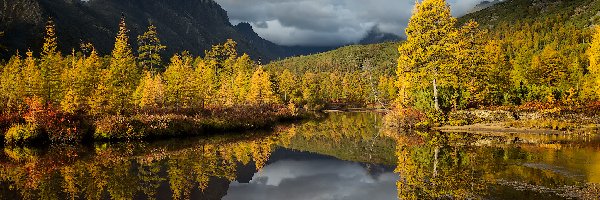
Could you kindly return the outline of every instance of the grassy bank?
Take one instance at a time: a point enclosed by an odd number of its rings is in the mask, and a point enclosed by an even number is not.
[[[92,116],[73,114],[56,113],[49,110],[38,111],[26,114],[21,117],[7,118],[1,122],[2,143],[8,145],[38,144],[45,143],[83,143],[95,141],[113,141],[146,140],[207,135],[229,131],[239,131],[271,128],[277,123],[305,118],[309,115],[301,113],[293,107],[288,107],[280,105],[262,105],[260,106],[240,106],[225,108],[208,108],[201,111],[165,111],[139,112],[129,115],[112,115]]]
[[[531,103],[525,105],[515,106],[490,107],[478,109],[461,110],[444,112],[425,112],[410,108],[394,109],[390,111],[385,120],[388,128],[404,131],[417,129],[422,130],[435,129],[445,131],[476,132],[520,132],[543,133],[553,133],[574,132],[583,133],[597,131],[600,123],[600,103],[596,102],[592,102],[584,105],[568,105]]]

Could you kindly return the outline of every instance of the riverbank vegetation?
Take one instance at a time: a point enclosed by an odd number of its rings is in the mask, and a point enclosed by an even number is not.
[[[577,111],[586,114],[583,118],[592,118],[597,115],[597,107],[593,106],[600,98],[598,61],[600,56],[600,27],[592,25],[592,21],[572,21],[573,18],[566,18],[564,13],[548,14],[534,20],[519,20],[515,22],[497,22],[493,25],[487,24],[483,28],[474,20],[461,20],[462,24],[458,24],[457,19],[451,16],[448,4],[443,0],[426,0],[415,5],[415,11],[406,30],[407,40],[400,45],[397,72],[398,98],[396,112],[402,113],[412,109],[422,112],[427,117],[429,125],[437,126],[443,124],[456,122],[451,119],[452,114],[460,110],[477,109],[497,110],[502,109],[512,112],[534,109],[542,114],[547,111],[558,113]],[[408,115],[390,115],[390,121],[403,122]],[[519,121],[519,116],[511,118]],[[470,123],[465,121],[457,123]]]
[[[83,43],[80,50],[64,55],[57,51],[57,39],[56,28],[51,20],[47,23],[44,46],[39,56],[30,51],[26,52],[24,58],[19,51],[5,64],[0,65],[0,134],[7,144],[20,144],[41,141],[49,141],[53,143],[69,143],[96,140],[124,140],[206,134],[216,131],[251,129],[270,126],[274,123],[299,117],[299,106],[280,100],[272,76],[246,54],[238,55],[235,42],[231,40],[216,46],[203,57],[194,57],[186,52],[176,54],[167,62],[162,62],[162,53],[166,47],[161,45],[156,26],[151,25],[146,33],[137,38],[139,48],[136,55],[130,44],[125,18],[122,17],[112,54],[104,56],[99,55],[91,44]]]

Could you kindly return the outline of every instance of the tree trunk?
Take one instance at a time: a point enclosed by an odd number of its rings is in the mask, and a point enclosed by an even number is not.
[[[437,177],[438,172],[437,174],[438,159],[439,151],[439,147],[436,147],[434,151],[434,161],[433,172],[433,176],[434,178]]]
[[[436,111],[439,111],[440,109],[438,99],[438,98],[437,81],[435,77],[433,80],[434,99],[434,107]]]

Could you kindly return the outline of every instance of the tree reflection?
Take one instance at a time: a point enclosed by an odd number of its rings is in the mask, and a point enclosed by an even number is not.
[[[464,145],[465,143],[469,143],[472,138],[456,134],[446,134],[435,132],[431,133],[416,133],[416,135],[399,136],[397,140],[397,148],[396,155],[398,158],[398,164],[395,171],[399,174],[401,178],[397,183],[399,199],[437,199],[441,198],[460,199],[466,199],[481,198],[485,195],[487,183],[491,181],[485,174],[486,169],[487,158],[474,149]]]
[[[228,139],[204,140],[166,148],[162,145],[153,146],[145,144],[109,144],[97,145],[92,149],[88,150],[81,146],[56,146],[44,151],[23,147],[5,147],[4,155],[0,155],[0,183],[8,184],[11,191],[17,192],[18,198],[25,199],[104,199],[106,194],[112,199],[134,199],[139,196],[143,196],[149,199],[156,199],[161,183],[167,183],[174,199],[189,199],[194,189],[204,192],[209,185],[209,181],[216,179],[223,179],[229,181],[236,180],[237,166],[253,163],[257,171],[266,165],[277,139],[276,134],[244,139]]]

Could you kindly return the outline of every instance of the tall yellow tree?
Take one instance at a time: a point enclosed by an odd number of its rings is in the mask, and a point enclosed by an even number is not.
[[[39,97],[42,93],[42,80],[43,82],[42,76],[35,59],[33,56],[33,52],[29,51],[26,54],[27,56],[24,61],[23,72],[23,76],[26,88],[25,93],[25,97],[28,98]]]
[[[203,109],[206,104],[210,103],[210,99],[214,98],[215,91],[217,87],[216,68],[216,62],[213,60],[200,60],[197,65],[195,71],[195,87],[198,92],[198,97],[199,103]]]
[[[189,107],[195,101],[194,96],[195,93],[193,89],[194,89],[192,82],[193,75],[193,71],[189,63],[185,62],[186,59],[181,57],[180,55],[176,55],[171,58],[171,64],[167,68],[164,74],[166,84],[165,91],[166,99],[168,104],[176,108],[182,108]]]
[[[24,104],[24,100],[26,89],[25,83],[22,71],[23,71],[23,61],[18,54],[12,57],[9,61],[3,68],[0,77],[0,103],[3,105],[0,105],[0,111],[13,112],[20,111]]]
[[[234,65],[235,78],[233,84],[233,88],[235,96],[235,102],[240,103],[244,102],[247,97],[249,90],[249,84],[253,68],[254,68],[254,63],[247,54],[243,54],[242,56],[237,59]]]
[[[136,103],[142,110],[155,109],[160,108],[164,103],[164,86],[161,74],[154,75],[150,72],[146,72],[145,76],[142,79],[136,90],[135,95]]]
[[[433,106],[436,110],[440,110],[438,88],[439,81],[444,78],[445,72],[449,63],[450,52],[447,46],[451,38],[450,36],[455,30],[454,26],[457,20],[451,15],[450,8],[445,0],[425,0],[421,3],[416,3],[413,16],[410,18],[408,26],[406,29],[407,40],[399,48],[400,56],[398,62],[398,67],[397,71],[400,81],[404,80],[416,75],[420,78],[411,80],[420,80],[430,82],[433,90]],[[426,83],[416,83],[417,85]]]
[[[590,65],[588,69],[592,78],[593,85],[595,86],[594,91],[595,89],[595,93],[597,96],[597,98],[600,98],[600,26],[596,26],[594,29],[593,39],[590,48],[588,49],[588,53]]]
[[[86,57],[81,57],[77,58],[74,54],[71,58],[71,62],[70,67],[64,70],[62,77],[62,86],[64,89],[64,96],[61,102],[61,108],[66,112],[74,112],[80,110],[85,110],[89,109],[89,101],[93,94],[95,88],[99,81],[100,71],[102,64],[101,60],[94,49],[92,48],[91,54]]]
[[[118,113],[122,113],[126,112],[130,109],[132,104],[131,98],[137,86],[141,72],[136,63],[135,58],[132,53],[132,50],[129,44],[128,29],[127,29],[124,16],[122,16],[119,26],[119,31],[116,37],[115,45],[111,55],[110,64],[104,81],[107,91],[106,95],[109,97],[109,110]]]
[[[285,69],[281,74],[278,79],[279,85],[279,94],[280,92],[282,96],[283,94],[283,99],[285,103],[292,99],[292,95],[294,94],[298,87],[297,80],[296,76],[293,74],[287,69]]]
[[[264,71],[261,65],[254,73],[250,81],[250,89],[248,97],[248,102],[255,104],[268,104],[277,102],[277,98],[273,90],[272,83],[270,79],[270,75]]]

